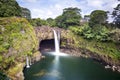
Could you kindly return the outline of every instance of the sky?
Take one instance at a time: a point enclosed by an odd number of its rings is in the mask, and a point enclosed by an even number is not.
[[[31,12],[31,17],[33,18],[37,18],[46,19],[52,17],[50,18],[55,18],[60,15],[62,14],[64,8],[72,7],[76,7],[80,9],[81,9],[81,14],[82,16],[87,15],[89,15],[92,11],[97,10],[103,10],[112,12],[113,10],[113,8],[115,8],[119,2],[117,1],[119,0],[16,0],[21,7],[23,7],[28,8]]]

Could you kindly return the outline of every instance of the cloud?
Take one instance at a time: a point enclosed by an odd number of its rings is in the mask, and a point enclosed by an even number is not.
[[[29,9],[30,9],[32,16],[32,18],[39,18],[37,17],[44,19],[51,17],[54,18],[62,14],[63,9],[69,7],[77,7],[81,9],[82,10],[81,14],[84,15],[89,14],[94,10],[98,10],[96,9],[103,10],[104,10],[112,12],[113,8],[117,6],[118,2],[117,0],[61,0],[63,1],[59,0],[17,0],[17,2],[21,5],[19,6],[25,7]]]

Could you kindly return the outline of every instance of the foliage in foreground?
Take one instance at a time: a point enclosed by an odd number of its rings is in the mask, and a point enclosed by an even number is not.
[[[10,17],[8,18],[0,18],[0,70],[2,71],[6,71],[11,67],[18,63],[19,62],[23,61],[23,59],[24,59],[26,55],[32,55],[32,53],[36,50],[37,44],[37,42],[34,29],[33,28],[28,22],[27,20],[23,18]]]

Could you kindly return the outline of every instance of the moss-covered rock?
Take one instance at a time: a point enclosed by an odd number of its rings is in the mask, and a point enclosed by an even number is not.
[[[26,56],[28,55],[32,56],[35,51],[37,50],[38,46],[38,38],[37,40],[35,32],[33,28],[26,19],[22,18],[12,17],[8,17],[10,18],[0,18],[0,71],[2,71],[6,73],[11,76],[16,76],[15,75],[18,71],[19,73],[19,67],[17,65],[20,63],[24,63]],[[14,73],[11,75],[12,71]],[[23,69],[20,69],[20,70],[21,71]],[[20,67],[22,68],[24,67]]]
[[[16,80],[24,80],[24,76],[23,71],[24,63],[21,63],[17,64],[13,67],[8,70],[7,73],[8,74],[10,75],[8,75],[11,79]]]

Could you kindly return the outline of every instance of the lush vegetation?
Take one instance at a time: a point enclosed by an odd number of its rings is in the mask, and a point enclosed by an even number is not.
[[[29,20],[30,18],[31,20],[31,13],[29,9],[21,7],[22,11],[21,13],[22,17],[23,17]]]
[[[112,14],[114,18],[114,21],[113,22],[116,26],[116,27],[120,28],[120,5],[119,3],[115,9],[114,7],[114,12],[113,10]]]
[[[81,28],[75,27],[77,28],[73,27],[70,27],[70,32],[67,34],[63,34],[66,39],[66,36],[68,40],[74,40],[70,43],[66,43],[64,42],[63,41],[62,46],[67,46],[65,45],[74,47],[78,48],[82,48],[83,50],[86,49],[101,56],[105,56],[104,60],[105,59],[106,59],[110,58],[111,60],[111,62],[113,62],[117,64],[119,64],[120,56],[120,51],[118,47],[120,47],[118,42],[116,45],[114,42],[110,41],[103,41],[97,40],[93,38],[94,39],[89,39],[87,38],[86,40],[85,36],[77,33],[80,29]],[[87,26],[83,26],[81,27],[85,27]],[[76,29],[76,33],[75,31]],[[93,34],[92,32],[91,34]],[[80,32],[81,34],[81,31]]]
[[[4,17],[17,16],[21,16],[21,9],[17,2],[15,1],[17,0],[0,0],[0,17]]]
[[[65,46],[71,46],[77,48],[81,48],[81,53],[83,48],[83,52],[85,52],[82,54],[86,54],[84,53],[87,52],[87,50],[91,51],[92,52],[96,55],[96,54],[100,56],[102,56],[103,60],[105,60],[107,62],[111,62],[111,63],[119,65],[120,59],[120,43],[119,39],[120,35],[120,30],[118,29],[110,30],[105,27],[103,28],[99,31],[101,33],[99,34],[95,34],[97,33],[93,31],[95,30],[90,29],[92,28],[87,25],[89,24],[86,24],[82,26],[78,26],[74,27],[72,26],[68,29],[71,31],[67,34],[65,34],[63,35],[68,37],[66,38],[71,41],[72,40],[74,40],[70,43],[67,43],[63,42],[62,44],[63,48]],[[119,38],[118,36],[119,34]],[[104,55],[104,59],[103,57]]]
[[[40,19],[41,18],[37,18],[35,19],[31,19],[28,21],[32,24],[31,25],[39,27],[37,26],[48,25],[49,25],[46,20]]]
[[[0,0],[0,17],[3,17],[1,18],[0,19],[0,71],[6,72],[8,74],[15,75],[15,72],[17,72],[21,70],[20,68],[22,64],[18,63],[20,62],[24,63],[25,56],[29,55],[31,56],[36,50],[38,46],[38,41],[36,37],[35,32],[32,26],[31,25],[35,26],[36,27],[40,26],[45,25],[53,27],[57,27],[67,29],[70,31],[69,35],[68,37],[65,33],[65,36],[74,40],[74,44],[71,45],[73,46],[82,48],[87,49],[100,55],[106,55],[104,56],[109,57],[112,59],[117,62],[118,61],[120,60],[120,28],[120,4],[117,5],[112,14],[114,18],[114,22],[112,23],[107,23],[107,21],[106,21],[108,17],[107,11],[99,10],[92,11],[90,15],[86,15],[84,16],[86,17],[82,18],[80,13],[81,11],[81,9],[77,8],[71,8],[73,7],[66,8],[64,9],[62,14],[56,17],[55,19],[49,18],[45,20],[39,18],[33,19],[31,19],[29,10],[25,8],[21,8],[15,0]],[[0,76],[1,74],[4,78],[5,75],[0,72]],[[28,21],[25,19],[19,17],[24,17],[28,19]],[[13,17],[13,16],[17,16],[18,17]]]
[[[34,53],[37,48],[38,42],[37,44],[37,40],[34,29],[33,28],[28,22],[27,20],[23,18],[10,17],[8,18],[0,18],[0,71],[9,71],[10,68],[15,67],[15,65],[19,64],[19,62],[23,62],[25,58],[25,56],[29,55],[33,55],[31,54]],[[13,72],[15,73],[14,70]],[[12,74],[11,72],[10,74]]]
[[[58,27],[67,28],[72,25],[73,26],[80,25],[80,21],[81,17],[80,13],[80,9],[76,8],[66,8],[63,10],[63,14],[59,16],[55,19],[56,23],[56,24]]]
[[[97,10],[93,11],[90,15],[89,25],[90,27],[94,27],[101,26],[105,24],[107,19],[107,12],[102,10]]]
[[[108,14],[104,11],[98,10],[96,10],[94,11],[90,14],[90,18],[89,22],[87,22],[83,24],[80,26],[73,26],[69,27],[69,31],[70,30],[76,35],[78,39],[76,39],[76,41],[78,40],[77,44],[75,44],[79,47],[87,49],[93,52],[95,52],[99,54],[99,55],[103,55],[108,56],[105,58],[109,57],[115,61],[117,60],[118,62],[120,59],[120,51],[119,47],[120,41],[120,29],[116,28],[114,28],[114,25],[112,28],[106,25],[109,23],[106,23],[107,15]]]
[[[103,55],[107,57],[105,58],[111,58],[115,63],[119,63],[120,57],[120,45],[119,47],[120,41],[120,31],[119,27],[118,26],[120,21],[119,20],[119,11],[120,11],[118,6],[120,5],[118,4],[117,8],[115,8],[114,15],[116,14],[116,17],[113,19],[115,19],[113,23],[107,23],[108,13],[108,11],[98,10],[94,10],[90,15],[86,15],[83,22],[80,23],[80,25],[69,25],[68,29],[74,33],[72,34],[71,35],[71,39],[72,37],[75,41],[75,43],[71,45],[73,45],[75,44],[76,47],[78,47],[86,49],[96,53],[100,55]],[[87,22],[86,18],[90,19]],[[118,28],[116,28],[117,26]]]
[[[11,17],[12,16],[23,17],[27,19],[31,19],[31,14],[29,9],[18,6],[20,5],[15,1],[17,0],[0,0],[0,17]]]
[[[86,39],[92,40],[95,39],[98,41],[110,41],[110,35],[109,37],[110,34],[108,29],[104,26],[101,27],[100,25],[99,28],[100,26],[99,30],[96,31],[90,27],[89,26],[88,24],[85,24],[81,26],[78,26],[74,27],[72,25],[69,29],[75,33],[76,35],[84,37]],[[101,29],[100,30],[100,28],[101,28]]]
[[[80,25],[80,21],[81,17],[80,12],[81,10],[79,8],[75,8],[69,7],[71,8],[66,8],[63,10],[63,14],[55,18],[56,19],[49,18],[45,20],[39,18],[30,20],[30,23],[34,26],[38,26],[45,25],[55,27],[55,26],[66,29],[70,26],[73,25],[71,26],[76,26]]]
[[[55,20],[51,18],[47,18],[46,22],[47,20],[47,25],[53,27],[55,27],[56,26],[55,21]]]

